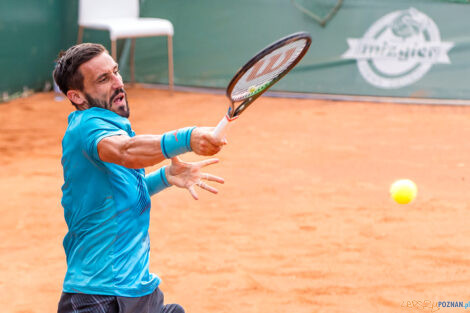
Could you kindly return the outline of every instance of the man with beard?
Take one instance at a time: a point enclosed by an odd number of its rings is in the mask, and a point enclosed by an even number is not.
[[[195,186],[216,194],[216,190],[201,179],[223,183],[223,178],[201,172],[202,168],[218,161],[213,159],[192,163],[184,163],[176,156],[191,150],[200,155],[215,155],[226,142],[214,137],[211,128],[188,127],[168,132],[162,135],[135,135],[128,120],[130,111],[122,79],[118,71],[118,66],[102,45],[87,43],[74,46],[60,54],[53,75],[58,86],[76,108],[68,117],[68,126],[62,142],[63,153],[62,158],[64,177],[62,204],[68,231],[63,242],[67,260],[67,270],[58,309],[59,313],[73,312],[170,313],[183,313],[184,309],[176,304],[163,305],[163,294],[158,287],[160,278],[149,272],[149,253],[150,247],[148,234],[150,205],[150,196],[172,185],[187,189],[196,200]],[[172,160],[171,164],[145,176],[143,168],[154,165],[168,158]]]

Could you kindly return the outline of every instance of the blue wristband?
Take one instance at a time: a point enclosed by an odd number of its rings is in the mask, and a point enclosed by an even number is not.
[[[163,134],[161,141],[161,148],[163,155],[167,158],[171,158],[180,154],[192,151],[190,144],[191,134],[195,127],[187,127],[183,128]]]
[[[149,194],[151,196],[171,186],[168,181],[166,177],[165,171],[166,165],[158,170],[151,173],[145,176],[145,180]]]

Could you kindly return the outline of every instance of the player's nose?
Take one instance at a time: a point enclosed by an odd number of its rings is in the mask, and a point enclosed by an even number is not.
[[[113,88],[116,89],[120,89],[124,87],[124,84],[121,75],[120,76],[119,73],[113,76]]]

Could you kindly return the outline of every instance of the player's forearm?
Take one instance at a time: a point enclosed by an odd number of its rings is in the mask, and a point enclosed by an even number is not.
[[[128,168],[143,168],[157,164],[164,160],[192,150],[192,133],[195,127],[188,127],[168,132],[162,135],[139,135],[134,137],[122,136],[120,135],[107,137],[101,140],[98,144],[98,153],[101,161],[113,163],[124,166]],[[205,140],[196,140],[196,146],[198,149],[196,153],[200,150],[200,146],[204,146]],[[196,139],[202,136],[196,135]]]
[[[162,136],[158,135],[139,135],[128,139],[121,148],[121,161],[123,166],[130,168],[143,168],[157,164],[166,159],[165,155],[163,154],[161,146]]]

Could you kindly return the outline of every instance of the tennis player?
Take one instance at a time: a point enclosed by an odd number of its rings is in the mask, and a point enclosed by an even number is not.
[[[213,193],[218,191],[202,180],[224,183],[222,178],[202,172],[202,168],[218,161],[213,159],[192,163],[185,163],[178,159],[178,155],[191,151],[204,156],[213,155],[220,151],[225,141],[214,137],[212,128],[189,127],[175,130],[159,135],[135,135],[128,119],[130,111],[124,86],[116,63],[102,45],[86,43],[74,46],[59,55],[53,75],[57,84],[77,110],[69,115],[67,128],[62,143],[63,150],[62,159],[64,178],[62,204],[68,231],[63,241],[67,262],[67,270],[58,307],[58,313],[78,312],[163,313],[183,313],[184,309],[178,304],[164,305],[163,294],[159,288],[160,278],[149,272],[149,216],[151,205],[150,196],[173,185],[188,189],[192,196],[197,199],[195,186]],[[146,175],[143,168],[157,164],[168,158],[172,160],[171,164]]]

